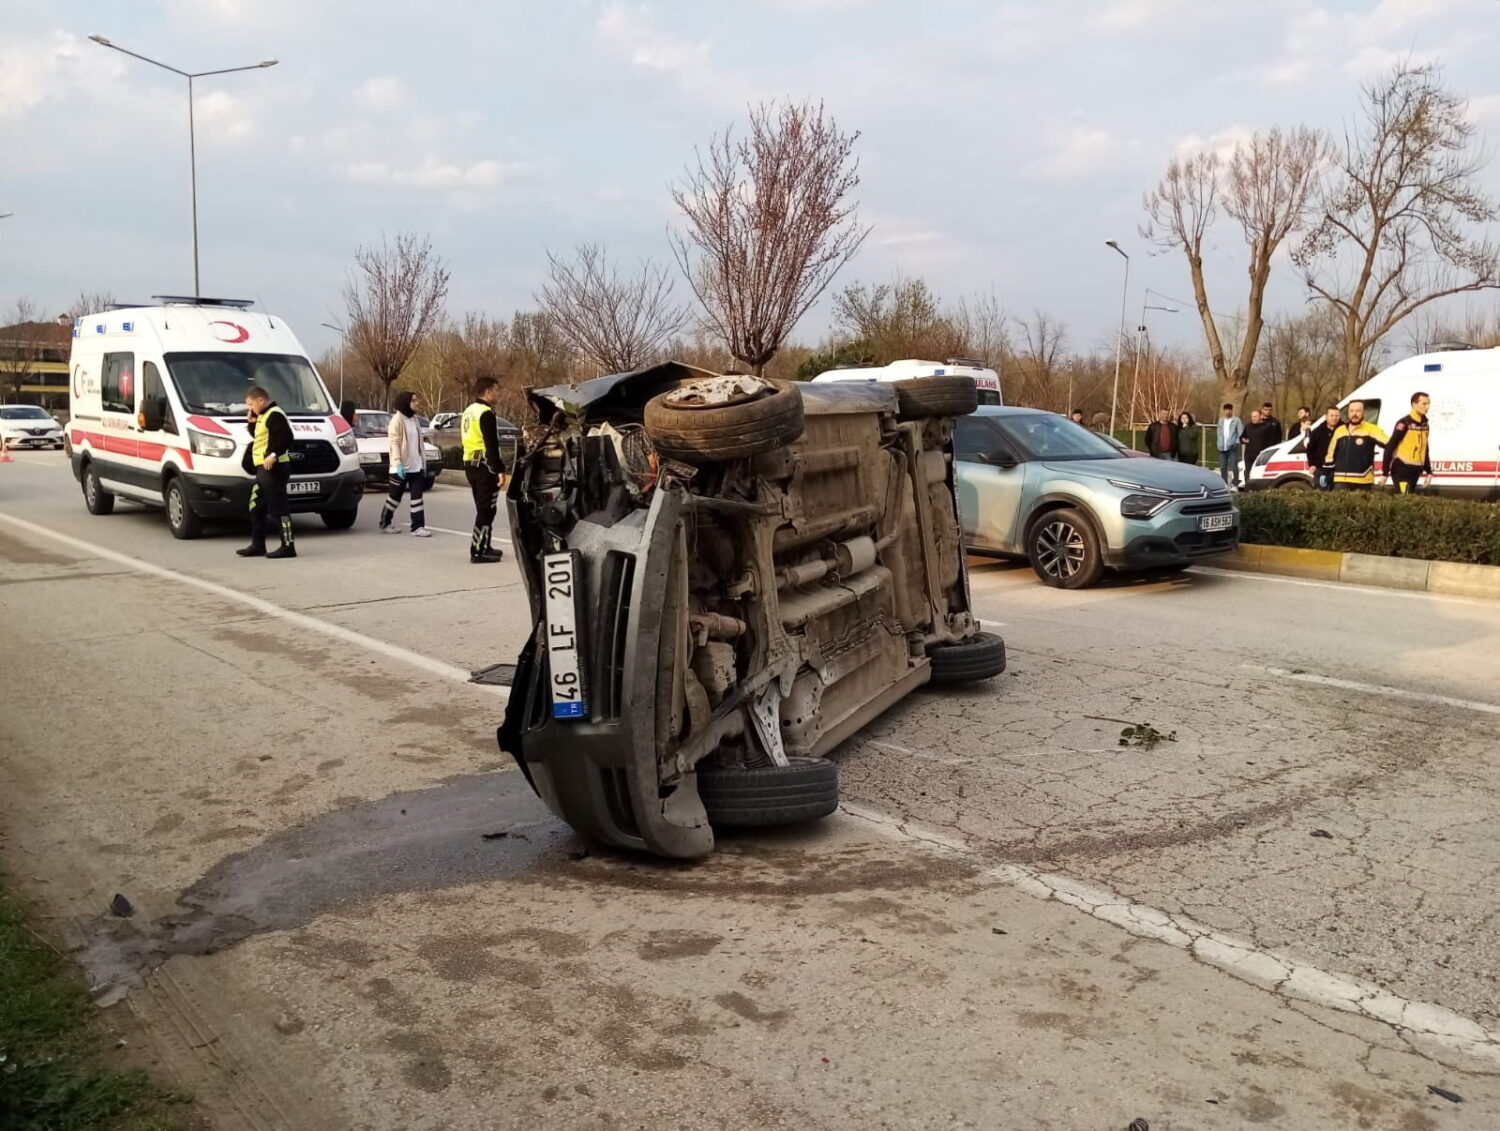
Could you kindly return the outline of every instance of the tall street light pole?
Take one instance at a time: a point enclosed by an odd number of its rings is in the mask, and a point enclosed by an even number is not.
[[[1138,385],[1143,345],[1147,330],[1146,321],[1146,313],[1149,309],[1176,314],[1180,310],[1176,307],[1150,304],[1150,299],[1153,295],[1159,298],[1167,297],[1147,288],[1144,293],[1140,321],[1138,325],[1131,398],[1131,414],[1132,448],[1134,444],[1135,433],[1134,420],[1137,405]]]
[[[339,333],[341,340],[341,346],[339,358],[339,401],[341,410],[344,399],[344,377],[345,355],[347,351],[347,335],[344,327],[330,322],[319,324],[325,328],[329,328]]]
[[[113,44],[109,39],[99,35],[90,35],[90,40],[104,47],[112,49],[187,79],[189,122],[193,268],[193,292],[195,298],[201,297],[199,259],[196,177],[196,157],[194,107],[194,79],[266,68],[276,65],[278,61],[272,58],[256,64],[198,72],[188,72]]]
[[[1122,291],[1121,311],[1118,330],[1115,368],[1111,403],[1110,426],[1109,434],[1113,437],[1116,425],[1119,380],[1128,296],[1130,257],[1118,244],[1115,240],[1108,240],[1105,244],[1119,254],[1125,261],[1124,281]]]

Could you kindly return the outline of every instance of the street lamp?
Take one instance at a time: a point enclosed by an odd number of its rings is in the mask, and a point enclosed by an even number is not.
[[[1116,359],[1112,394],[1109,435],[1113,437],[1116,424],[1119,376],[1121,361],[1129,280],[1130,257],[1118,244],[1115,240],[1107,240],[1106,245],[1122,256],[1125,261],[1124,281],[1122,291],[1121,312],[1118,331]]]
[[[342,410],[344,398],[344,373],[345,355],[347,351],[347,335],[344,327],[330,322],[326,322],[319,325],[333,330],[340,334],[341,340],[341,346],[339,358],[339,395],[340,409]]]
[[[194,297],[201,297],[199,269],[194,108],[194,80],[199,78],[272,67],[279,62],[273,58],[256,64],[199,72],[188,72],[113,44],[109,39],[99,35],[90,35],[90,40],[104,47],[109,48],[176,74],[187,79],[188,92],[192,218],[193,274]]]
[[[1137,405],[1138,385],[1143,343],[1146,333],[1146,311],[1153,310],[1174,313],[1180,312],[1178,307],[1151,304],[1150,299],[1153,295],[1158,298],[1165,298],[1169,297],[1147,288],[1144,294],[1140,320],[1138,325],[1130,408],[1131,417],[1132,447],[1134,446],[1135,434],[1134,421]]]

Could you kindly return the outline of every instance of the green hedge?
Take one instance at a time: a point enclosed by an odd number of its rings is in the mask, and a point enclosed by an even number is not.
[[[1381,491],[1367,493],[1270,490],[1239,495],[1242,520],[1241,540],[1245,543],[1500,566],[1500,504],[1423,496],[1397,496]]]

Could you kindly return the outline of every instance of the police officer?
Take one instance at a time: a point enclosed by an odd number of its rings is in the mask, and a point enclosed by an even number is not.
[[[255,385],[246,394],[247,424],[252,434],[252,443],[246,453],[245,470],[255,475],[250,501],[251,541],[249,545],[236,551],[240,557],[295,558],[296,554],[287,502],[287,484],[290,477],[290,452],[294,438],[288,417],[263,388]],[[268,553],[266,549],[267,524],[272,521],[279,523],[281,547]]]
[[[470,563],[487,564],[501,561],[502,551],[492,548],[493,524],[496,518],[498,494],[504,483],[505,469],[500,457],[496,419],[493,407],[500,393],[498,382],[493,377],[481,377],[474,383],[473,401],[462,414],[461,423],[462,450],[466,474],[474,499],[476,515],[470,550]]]

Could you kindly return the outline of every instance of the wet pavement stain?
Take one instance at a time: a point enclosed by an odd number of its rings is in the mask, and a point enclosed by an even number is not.
[[[227,857],[179,896],[177,904],[186,910],[149,922],[100,920],[79,956],[102,1002],[114,1001],[172,955],[207,955],[260,932],[297,929],[329,910],[410,891],[431,891],[507,877],[564,859],[581,845],[574,833],[547,813],[519,773],[469,775],[430,789],[402,793],[326,813],[304,825],[273,836],[249,850]],[[516,932],[519,948],[569,945]],[[510,835],[486,841],[483,834],[505,830]]]

